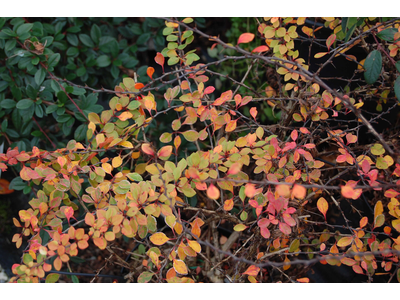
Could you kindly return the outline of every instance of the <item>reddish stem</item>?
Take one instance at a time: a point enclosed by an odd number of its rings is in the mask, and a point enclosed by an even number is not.
[[[376,42],[378,47],[389,59],[394,66],[396,65],[396,63],[392,57],[386,52],[380,44],[376,37],[375,33],[373,31],[371,32]]]
[[[39,128],[39,129],[45,136],[50,142],[54,148],[57,148],[53,141],[52,141],[41,127],[40,125],[35,118],[36,117],[32,117],[33,120]]]
[[[89,120],[83,112],[76,103],[70,96],[69,93],[67,93],[65,89],[59,82],[52,73],[48,70],[46,65],[44,63],[40,62],[41,66],[47,71],[51,78],[52,79],[56,81],[61,88],[65,93],[69,99],[75,106],[78,110],[85,118],[88,122]]]

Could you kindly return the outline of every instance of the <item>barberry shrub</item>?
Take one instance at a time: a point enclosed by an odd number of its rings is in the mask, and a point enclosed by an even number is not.
[[[27,243],[21,263],[13,266],[13,282],[57,281],[63,268],[73,274],[70,262],[89,247],[96,247],[111,255],[103,264],[121,265],[125,268],[124,279],[136,282],[309,282],[308,267],[313,264],[345,265],[369,282],[383,278],[400,280],[399,260],[400,238],[399,184],[400,168],[396,146],[399,134],[390,130],[382,133],[372,125],[397,109],[399,96],[398,57],[400,23],[398,19],[356,18],[270,18],[258,19],[257,32],[243,32],[234,43],[225,42],[218,37],[208,35],[194,26],[192,18],[164,19],[167,47],[155,56],[161,75],[157,77],[153,67],[147,69],[148,82],[146,86],[135,78],[126,77],[115,88],[107,110],[88,113],[85,142],[69,141],[65,148],[49,151],[34,148],[28,152],[10,148],[1,157],[0,167],[4,172],[8,166],[20,165],[20,178],[28,183],[35,196],[29,203],[32,208],[21,210],[14,224],[21,230],[12,238],[18,248]],[[335,62],[337,56],[357,63],[355,77],[340,79],[349,84],[340,92],[329,87],[329,80],[318,76],[325,66]],[[295,43],[300,39],[314,42],[326,50],[315,54],[314,59],[326,58],[317,71],[311,72],[306,57],[301,57]],[[189,46],[197,37],[213,42],[211,48],[230,53],[212,62],[200,63],[200,56]],[[278,83],[276,90],[269,82],[255,89],[245,83],[268,68],[273,70]],[[248,61],[248,70],[240,79],[223,72],[224,62]],[[171,116],[172,120],[161,137],[152,134],[151,125]],[[222,77],[231,82],[231,89],[221,91],[211,83]],[[356,44],[367,52],[365,60],[346,52]],[[260,124],[260,114],[271,113],[276,123]],[[323,44],[315,36],[322,27],[330,33]],[[134,242],[134,250],[114,246]],[[69,84],[56,81],[68,96]],[[359,141],[366,131],[369,136],[368,143]],[[365,109],[364,103],[374,104],[373,111]],[[249,43],[257,40],[259,47],[249,48]],[[353,80],[362,88],[352,88]],[[367,44],[368,37],[375,43]]]

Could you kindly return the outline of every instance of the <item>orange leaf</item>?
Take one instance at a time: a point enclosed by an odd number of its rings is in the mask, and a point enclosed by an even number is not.
[[[148,67],[147,70],[147,74],[153,81],[152,75],[153,75],[155,70],[154,69],[153,67]]]
[[[377,201],[376,205],[375,203],[374,212],[374,219],[376,219],[379,214],[380,216],[383,212],[383,206],[381,201]]]
[[[352,189],[354,188],[348,185],[346,185],[341,187],[341,194],[346,198],[350,198],[354,200],[355,200],[361,195],[362,191],[361,189]]]
[[[290,195],[290,187],[288,185],[284,184],[285,185],[281,184],[283,185],[278,185],[276,188],[277,193],[281,196],[285,197],[289,197]]]
[[[231,132],[235,130],[237,126],[237,118],[236,120],[232,120],[227,123],[226,126],[225,131],[227,132]]]
[[[238,45],[242,43],[248,43],[252,41],[254,39],[255,35],[252,33],[244,33],[242,34],[241,34],[239,38],[237,43]]]
[[[143,83],[137,83],[134,85],[135,89],[141,90],[139,89],[141,89],[145,86],[144,85]]]
[[[317,206],[319,211],[324,215],[325,221],[326,219],[326,213],[328,209],[329,205],[328,207],[328,203],[322,196],[317,202]]]
[[[163,66],[165,61],[164,56],[159,52],[157,52],[157,54],[155,58],[155,62],[161,66],[162,66],[162,69],[164,73],[164,66]]]
[[[164,244],[165,243],[170,240],[164,233],[160,232],[154,234],[149,238],[152,243],[159,246]]]
[[[298,282],[303,283],[309,283],[310,282],[309,278],[305,277],[303,278],[301,278],[297,279]]]
[[[231,100],[233,92],[230,90],[227,91],[222,93],[220,97],[216,99],[212,105],[217,106],[221,105],[225,102]]]
[[[212,184],[211,183],[207,190],[207,195],[210,199],[214,199],[215,200],[219,198],[220,197],[220,193],[219,189]]]
[[[185,264],[182,260],[176,259],[174,259],[173,262],[173,267],[176,272],[183,275],[186,275],[188,272],[187,268]]]
[[[125,121],[131,118],[132,118],[133,115],[131,115],[133,114],[127,111],[126,111],[122,113],[120,113],[122,114],[118,116],[118,119],[122,121]]]
[[[306,195],[307,190],[303,186],[296,184],[295,184],[292,189],[292,197],[295,197],[299,199],[304,199]]]
[[[68,223],[70,222],[70,218],[73,217],[74,211],[72,207],[67,207],[66,209],[65,207],[64,213],[68,221]]]
[[[257,108],[256,107],[252,107],[250,110],[250,113],[252,117],[256,120],[256,118],[258,111],[257,113]]]
[[[257,276],[259,271],[260,271],[260,268],[253,265],[249,267],[243,274],[244,276],[244,274],[252,276]]]
[[[240,162],[236,162],[232,164],[227,173],[227,175],[234,175],[240,172],[242,165]]]
[[[360,228],[361,228],[365,227],[368,223],[368,218],[367,217],[363,217],[360,221]]]
[[[234,205],[233,198],[230,199],[226,200],[225,199],[224,206],[225,207],[223,207],[225,211],[229,211],[232,210],[232,209]]]

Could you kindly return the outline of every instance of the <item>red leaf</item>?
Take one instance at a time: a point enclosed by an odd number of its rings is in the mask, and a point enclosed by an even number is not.
[[[214,92],[215,88],[212,86],[210,86],[206,88],[205,87],[204,94],[210,94]]]
[[[237,43],[238,45],[242,43],[248,43],[252,41],[254,39],[255,35],[252,33],[244,33],[242,34],[241,34],[239,38]]]
[[[298,136],[298,134],[297,130],[293,130],[291,134],[291,137],[293,141],[297,141],[296,140]]]
[[[165,61],[164,57],[161,53],[157,52],[157,54],[155,58],[155,62],[161,66],[162,66],[163,71],[164,73],[164,66],[163,66]]]
[[[281,222],[279,222],[279,230],[283,233],[287,235],[290,235],[291,234],[291,230],[290,226],[285,223]]]
[[[335,42],[336,38],[336,34],[332,34],[331,37],[330,35],[326,41],[326,44],[328,48],[328,52],[330,50],[330,46]]]
[[[155,151],[151,148],[150,144],[146,143],[147,144],[142,144],[142,148],[141,146],[143,152],[149,155],[153,156],[155,155]]]
[[[265,45],[261,45],[263,46],[256,47],[256,48],[251,51],[253,52],[257,52],[259,53],[264,52],[269,50],[269,47]]]

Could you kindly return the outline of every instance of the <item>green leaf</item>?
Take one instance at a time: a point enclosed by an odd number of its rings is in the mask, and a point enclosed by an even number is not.
[[[20,100],[16,105],[16,108],[21,109],[26,109],[30,107],[34,104],[33,100],[29,99],[24,99]]]
[[[364,73],[364,77],[366,81],[368,84],[372,84],[376,82],[380,75],[382,67],[382,58],[381,53],[377,50],[373,50],[367,57],[364,64],[365,71]]]
[[[59,278],[59,274],[53,273],[49,274],[48,274],[45,281],[47,283],[53,283],[57,282]]]
[[[35,108],[35,113],[37,117],[42,118],[44,114],[44,113],[43,109],[41,105],[36,105]]]
[[[400,76],[398,76],[395,81],[394,86],[394,88],[395,94],[399,102],[400,102]]]
[[[80,33],[79,38],[84,45],[90,48],[96,47],[95,46],[95,45],[89,35],[85,34],[81,34]]]
[[[17,131],[14,130],[10,128],[7,128],[5,131],[5,132],[10,138],[15,139],[19,138],[20,136]]]
[[[15,48],[17,41],[16,39],[13,39],[9,40],[6,42],[4,50],[6,51],[10,51],[14,48]]]
[[[4,91],[9,85],[9,83],[5,81],[0,81],[0,92]]]
[[[44,68],[40,67],[39,68],[35,74],[34,78],[37,85],[40,86],[44,80],[46,75],[46,70]]]
[[[54,112],[58,109],[58,106],[56,105],[48,105],[50,106],[46,107],[46,114],[50,114]]]
[[[183,132],[182,133],[186,140],[192,142],[197,141],[199,134],[197,131],[191,130],[187,130],[189,131]]]
[[[67,51],[67,53],[66,51],[67,56],[74,56],[79,54],[79,49],[76,47],[70,47]]]
[[[68,99],[68,98],[65,92],[63,91],[59,91],[57,94],[57,98],[63,103],[65,103]]]
[[[179,58],[177,57],[172,57],[168,59],[167,64],[170,66],[175,64],[179,62]]]
[[[8,36],[12,37],[16,37],[17,35],[15,32],[8,28],[4,28],[1,32],[7,35]]]
[[[74,139],[77,141],[81,141],[85,139],[87,130],[88,128],[86,124],[82,124],[75,130],[74,135]]]
[[[152,278],[152,277],[154,274],[154,273],[146,271],[142,272],[139,276],[137,280],[138,280],[138,283],[145,283],[149,282]]]
[[[139,181],[137,182],[143,181],[143,179],[141,175],[137,173],[130,173],[126,175],[131,181]]]
[[[395,66],[396,66],[397,71],[400,72],[400,61],[397,61]]]
[[[50,55],[47,62],[48,63],[48,67],[55,67],[58,63],[60,60],[61,55],[59,53],[55,53],[51,55]]]
[[[99,44],[99,42],[101,35],[101,31],[99,27],[95,24],[94,23],[91,29],[90,35],[95,44]]]
[[[79,283],[79,280],[77,276],[76,275],[72,275],[71,278],[73,283]]]
[[[106,55],[103,55],[99,56],[96,60],[97,62],[97,66],[100,67],[106,67],[110,65],[111,64],[111,60],[110,60],[109,56]]]
[[[70,27],[65,31],[69,32],[74,33],[80,32],[80,27],[78,26],[72,26],[74,27]]]
[[[32,28],[34,24],[32,23],[27,23],[20,25],[16,31],[17,35],[20,36],[24,34],[24,33],[28,33],[31,28]]]
[[[295,240],[291,243],[289,248],[289,252],[296,252],[298,249],[299,251],[300,241],[301,240],[297,239]]]
[[[16,177],[10,182],[9,189],[19,190],[23,190],[27,185],[27,183],[22,180],[20,176]]]
[[[383,40],[391,42],[394,40],[394,35],[397,31],[397,29],[395,28],[389,28],[384,30],[383,30],[376,34],[376,36]]]
[[[73,87],[73,91],[71,93],[74,95],[84,95],[86,92],[87,91],[83,88]]]

